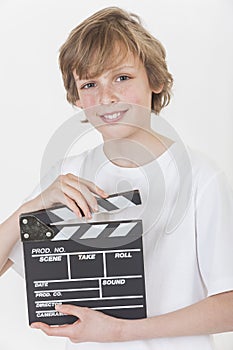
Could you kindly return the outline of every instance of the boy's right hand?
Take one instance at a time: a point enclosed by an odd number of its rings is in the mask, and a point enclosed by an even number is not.
[[[70,173],[58,176],[58,178],[45,190],[31,202],[31,206],[33,202],[40,209],[48,208],[58,203],[62,203],[71,209],[77,216],[82,217],[80,207],[85,217],[91,219],[91,212],[97,212],[98,208],[97,201],[94,194],[103,198],[108,197],[108,194],[101,189],[92,182],[82,178],[76,176]]]

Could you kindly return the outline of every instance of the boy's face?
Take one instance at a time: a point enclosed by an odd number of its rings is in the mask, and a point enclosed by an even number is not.
[[[104,71],[100,76],[82,80],[74,73],[79,99],[76,103],[78,107],[85,109],[85,113],[89,122],[101,132],[104,140],[115,138],[119,138],[132,136],[138,128],[148,128],[150,123],[149,118],[151,108],[152,92],[159,93],[162,88],[157,91],[151,89],[149,85],[147,74],[144,66],[141,61],[132,54],[128,54],[120,64],[111,69]],[[146,113],[146,118],[142,115]]]

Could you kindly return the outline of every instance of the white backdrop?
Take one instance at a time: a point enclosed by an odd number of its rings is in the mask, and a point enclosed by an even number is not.
[[[233,4],[232,0],[171,0],[117,1],[91,0],[87,1],[69,0],[0,0],[0,113],[1,117],[0,132],[0,152],[1,170],[0,193],[0,221],[4,220],[22,201],[38,183],[41,161],[45,147],[56,129],[68,118],[76,112],[67,102],[57,62],[58,50],[72,28],[89,15],[103,7],[117,5],[140,15],[145,25],[164,45],[167,51],[168,65],[175,79],[173,100],[162,114],[177,131],[185,142],[192,147],[201,150],[214,160],[225,172],[233,186],[232,138],[233,128],[232,114],[233,110]],[[39,350],[44,349],[63,349],[64,339],[47,337],[38,331],[30,329],[27,324],[27,317],[24,281],[13,271],[9,271],[0,279],[0,298],[1,302],[0,323],[0,349],[11,350],[19,348]],[[216,348],[220,350],[233,350],[233,334],[216,335]]]

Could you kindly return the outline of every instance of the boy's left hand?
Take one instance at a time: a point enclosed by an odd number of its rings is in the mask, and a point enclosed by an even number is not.
[[[44,323],[40,322],[36,322],[31,324],[31,328],[41,329],[45,333],[50,336],[58,336],[65,337],[69,338],[72,342],[76,343],[83,342],[113,342],[120,341],[121,330],[124,320],[109,316],[101,312],[92,310],[92,309],[84,307],[78,307],[78,306],[63,304],[65,305],[57,305],[56,310],[65,314],[77,316],[78,320],[72,324],[67,324],[60,326],[50,326]]]

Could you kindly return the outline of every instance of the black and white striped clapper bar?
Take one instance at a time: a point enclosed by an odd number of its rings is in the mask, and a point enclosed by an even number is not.
[[[108,212],[123,210],[127,207],[142,204],[138,189],[126,192],[111,195],[106,199],[98,199],[98,204],[101,212],[93,215],[92,220],[80,219],[70,210],[66,206],[60,205],[47,209],[20,215],[20,221],[21,239],[23,244],[29,323],[40,321],[52,325],[57,325],[74,322],[76,318],[70,315],[64,315],[55,310],[55,305],[63,303],[89,307],[116,317],[133,319],[146,317],[146,306],[144,272],[142,234],[142,220],[111,220],[111,216]]]

